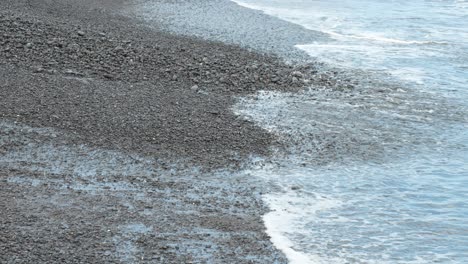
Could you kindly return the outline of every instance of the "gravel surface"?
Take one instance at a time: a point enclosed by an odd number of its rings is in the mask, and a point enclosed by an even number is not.
[[[0,15],[0,27],[2,58],[4,64],[20,67],[25,73],[17,69],[4,70],[3,75],[1,114],[5,118],[12,119],[36,126],[57,127],[77,133],[77,138],[99,146],[106,146],[164,156],[170,155],[205,165],[239,165],[237,161],[250,155],[266,155],[274,138],[255,126],[233,115],[229,108],[235,96],[248,94],[262,89],[291,90],[299,89],[309,82],[314,71],[312,65],[296,68],[285,64],[275,58],[248,52],[239,48],[160,33],[131,24],[127,20],[117,21],[111,26],[99,25],[100,30],[96,31],[83,22],[68,21],[56,22],[61,18],[29,14],[25,16],[10,11]]]
[[[234,46],[164,33],[156,23],[151,25],[123,14],[123,10],[135,10],[133,1],[56,0],[41,1],[5,0],[0,3],[0,142],[0,263],[285,263],[285,257],[274,249],[265,232],[261,217],[265,210],[261,202],[261,195],[269,187],[235,172],[253,157],[269,157],[271,146],[279,144],[275,136],[232,113],[231,109],[238,97],[261,90],[296,91],[311,83],[330,85],[334,81],[319,74],[313,64],[290,65],[275,57],[256,53]]]
[[[274,249],[263,229],[263,224],[259,217],[265,210],[261,203],[259,183],[240,175],[221,173],[201,174],[196,170],[183,170],[163,160],[85,146],[69,144],[68,139],[75,136],[50,128],[35,128],[2,121],[0,128],[0,198],[1,215],[0,220],[0,262],[5,263],[280,263],[285,262],[283,256]]]
[[[294,47],[299,44],[309,44],[321,39],[325,39],[329,37],[321,32],[306,29],[299,25],[293,24],[265,14],[260,11],[248,9],[228,0],[180,1],[168,0],[139,0],[137,5],[127,8],[124,13],[130,13],[131,16],[140,18],[151,23],[160,28],[183,35],[200,37],[206,39],[239,45],[262,53],[275,54],[290,62],[303,63],[310,61],[310,57],[305,52]]]

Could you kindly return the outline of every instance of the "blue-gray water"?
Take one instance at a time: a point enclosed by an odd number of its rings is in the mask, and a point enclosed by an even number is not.
[[[352,96],[337,93],[312,90],[298,95],[273,93],[263,93],[252,99],[246,98],[236,111],[281,136],[292,138],[317,137],[309,146],[305,146],[277,166],[252,170],[251,173],[283,187],[282,191],[266,195],[265,199],[273,211],[265,216],[266,225],[274,243],[295,263],[468,263],[468,131],[466,110],[468,105],[468,1],[454,0],[439,1],[327,0],[241,0],[235,2],[311,29],[328,33],[330,40],[313,43],[297,43],[299,48],[329,65],[350,70],[363,70],[374,78],[398,84],[402,88],[390,88],[379,82],[371,83]],[[328,162],[312,164],[315,159]]]

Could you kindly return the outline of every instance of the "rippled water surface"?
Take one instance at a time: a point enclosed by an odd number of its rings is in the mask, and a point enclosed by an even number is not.
[[[460,0],[431,1],[427,0],[405,1],[359,0],[345,1],[331,0],[327,1],[313,0],[242,0],[237,2],[247,7],[263,10],[268,14],[273,15],[313,30],[325,32],[331,37],[331,41],[312,43],[298,43],[298,47],[307,51],[311,56],[316,57],[323,61],[342,67],[356,67],[376,71],[388,73],[404,80],[420,84],[430,84],[434,90],[438,86],[450,86],[444,91],[456,96],[460,93],[467,94],[466,83],[468,67],[468,2]]]
[[[265,216],[266,225],[274,243],[295,263],[468,263],[468,132],[467,119],[468,85],[468,1],[388,1],[352,0],[348,1],[278,0],[243,0],[236,3],[330,35],[329,41],[310,43],[297,43],[299,48],[308,52],[311,56],[336,67],[352,70],[364,70],[378,80],[347,93],[324,91],[314,88],[299,94],[286,94],[266,92],[241,100],[235,111],[289,141],[306,142],[293,149],[291,156],[277,158],[276,165],[260,168],[249,172],[283,187],[283,191],[266,195],[265,199],[273,211]],[[384,85],[386,79],[394,85]]]

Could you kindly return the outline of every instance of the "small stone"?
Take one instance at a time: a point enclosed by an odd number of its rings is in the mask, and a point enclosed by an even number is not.
[[[291,190],[299,190],[300,188],[300,186],[291,186]]]
[[[32,43],[28,43],[24,46],[27,48],[30,48],[34,45]]]
[[[199,88],[199,86],[197,85],[195,85],[190,88],[192,91],[197,91]]]
[[[66,69],[64,73],[70,75],[82,76],[82,74],[76,71],[70,69]]]
[[[78,33],[77,34],[80,36],[84,36],[85,34],[86,33],[80,30],[76,32]]]
[[[81,47],[77,44],[75,43],[70,44],[68,45],[68,49],[73,50],[77,50]]]
[[[111,80],[114,79],[114,76],[110,74],[104,74],[103,76],[107,79]]]
[[[294,71],[290,74],[293,76],[299,78],[303,78],[304,76],[302,72],[298,71]]]
[[[43,68],[39,66],[40,67],[35,67],[34,70],[35,73],[40,73],[44,71],[44,68]]]

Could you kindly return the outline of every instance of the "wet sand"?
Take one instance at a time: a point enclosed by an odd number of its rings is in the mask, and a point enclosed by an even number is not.
[[[270,157],[272,146],[282,147],[275,136],[234,114],[231,109],[238,97],[255,93],[260,90],[297,91],[311,83],[331,84],[332,80],[322,76],[317,78],[317,68],[311,63],[291,64],[276,56],[281,54],[251,47],[253,51],[234,45],[175,34],[163,23],[150,22],[129,15],[136,11],[133,1],[6,1],[0,3],[0,195],[0,262],[15,263],[285,263],[284,255],[274,248],[265,232],[261,217],[266,211],[260,196],[269,188],[254,178],[247,178],[236,172],[251,165],[252,157]]]

